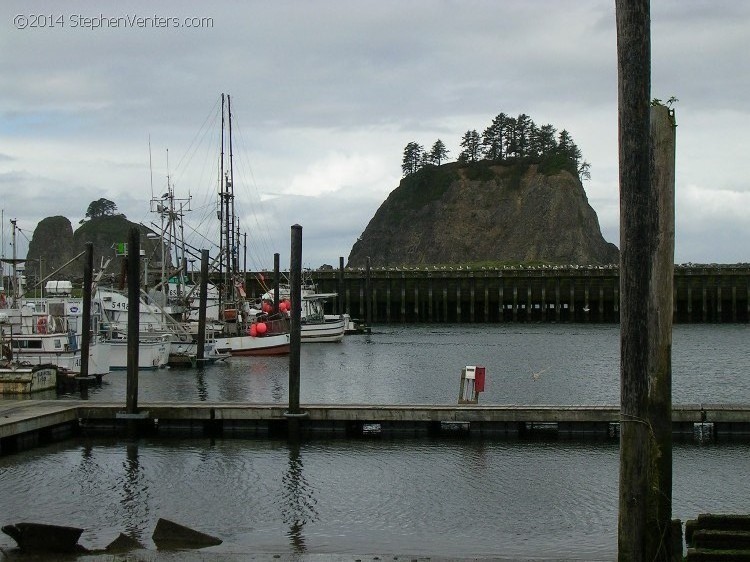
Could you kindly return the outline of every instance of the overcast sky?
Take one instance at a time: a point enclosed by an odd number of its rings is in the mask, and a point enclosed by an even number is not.
[[[401,176],[402,149],[412,140],[429,148],[439,137],[457,158],[461,136],[470,128],[481,132],[498,113],[530,115],[534,122],[568,130],[591,166],[591,180],[583,183],[606,239],[619,245],[619,202],[617,179],[617,75],[614,0],[361,1],[339,0],[252,2],[4,2],[0,6],[0,114],[0,188],[6,256],[9,250],[9,219],[16,218],[21,229],[17,252],[22,256],[38,222],[47,216],[66,215],[76,229],[90,202],[106,197],[131,220],[149,225],[159,217],[150,211],[150,198],[163,194],[169,172],[177,197],[192,197],[186,219],[186,238],[197,247],[211,247],[200,236],[219,238],[215,213],[219,99],[222,91],[231,95],[234,133],[235,191],[242,230],[248,232],[249,267],[272,267],[274,251],[281,254],[282,268],[289,264],[290,225],[303,225],[303,265],[339,264]],[[750,3],[733,0],[652,0],[652,98],[677,97],[676,262],[721,263],[748,262],[750,192],[747,170],[750,76]]]

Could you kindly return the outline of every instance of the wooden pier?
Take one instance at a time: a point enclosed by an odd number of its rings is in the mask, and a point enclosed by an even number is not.
[[[557,266],[480,268],[456,267],[371,268],[369,285],[365,269],[340,268],[322,269],[311,273],[321,292],[335,292],[339,294],[338,301],[329,303],[329,312],[346,312],[354,318],[366,320],[368,298],[372,306],[372,323],[420,323],[585,322],[616,323],[620,320],[619,270],[618,266]],[[674,321],[680,323],[747,323],[750,319],[750,264],[732,265],[679,265],[674,268]],[[247,273],[248,294],[260,294],[267,290],[259,285],[257,274]],[[262,272],[265,280],[274,278],[270,272]]]
[[[66,400],[21,400],[0,402],[0,455],[82,435],[131,435],[135,428],[136,434],[166,436],[282,438],[286,436],[289,419],[286,406],[278,404],[207,403],[143,403],[137,414],[126,414],[124,404]],[[560,438],[619,438],[620,411],[618,406],[422,405],[301,405],[302,417],[295,417],[302,437],[430,437],[533,438],[537,436]],[[750,438],[750,405],[714,404],[674,405],[672,412],[674,435],[686,439],[715,439]]]

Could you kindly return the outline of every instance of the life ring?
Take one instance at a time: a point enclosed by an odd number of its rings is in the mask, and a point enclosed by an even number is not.
[[[37,333],[40,334],[46,334],[48,325],[46,316],[40,316],[37,321]]]

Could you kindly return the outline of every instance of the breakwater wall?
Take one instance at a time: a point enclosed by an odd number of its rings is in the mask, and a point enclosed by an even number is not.
[[[338,298],[328,303],[328,312],[345,312],[362,321],[366,320],[368,299],[371,307],[371,322],[376,323],[417,323],[584,322],[619,323],[619,268],[615,266],[469,268],[457,266],[421,268],[372,268],[368,271],[363,268],[322,269],[311,272],[319,292],[338,292]],[[676,266],[674,272],[674,322],[679,323],[747,323],[750,319],[750,264],[733,265]],[[256,274],[248,274],[249,294],[260,294],[263,290]],[[273,279],[273,273],[263,272],[265,280]]]

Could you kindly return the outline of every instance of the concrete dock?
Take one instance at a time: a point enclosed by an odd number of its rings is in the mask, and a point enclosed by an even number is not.
[[[71,400],[21,400],[0,402],[0,455],[82,435],[126,435],[135,432],[140,435],[211,437],[286,437],[290,422],[286,406],[282,404],[208,403],[143,403],[136,414],[125,414],[124,404]],[[407,437],[411,436],[448,437],[492,437],[619,438],[619,406],[425,405],[332,405],[308,404],[300,406],[304,416],[294,418],[302,437]],[[687,404],[673,406],[673,434],[678,438],[725,439],[750,437],[750,404]]]

